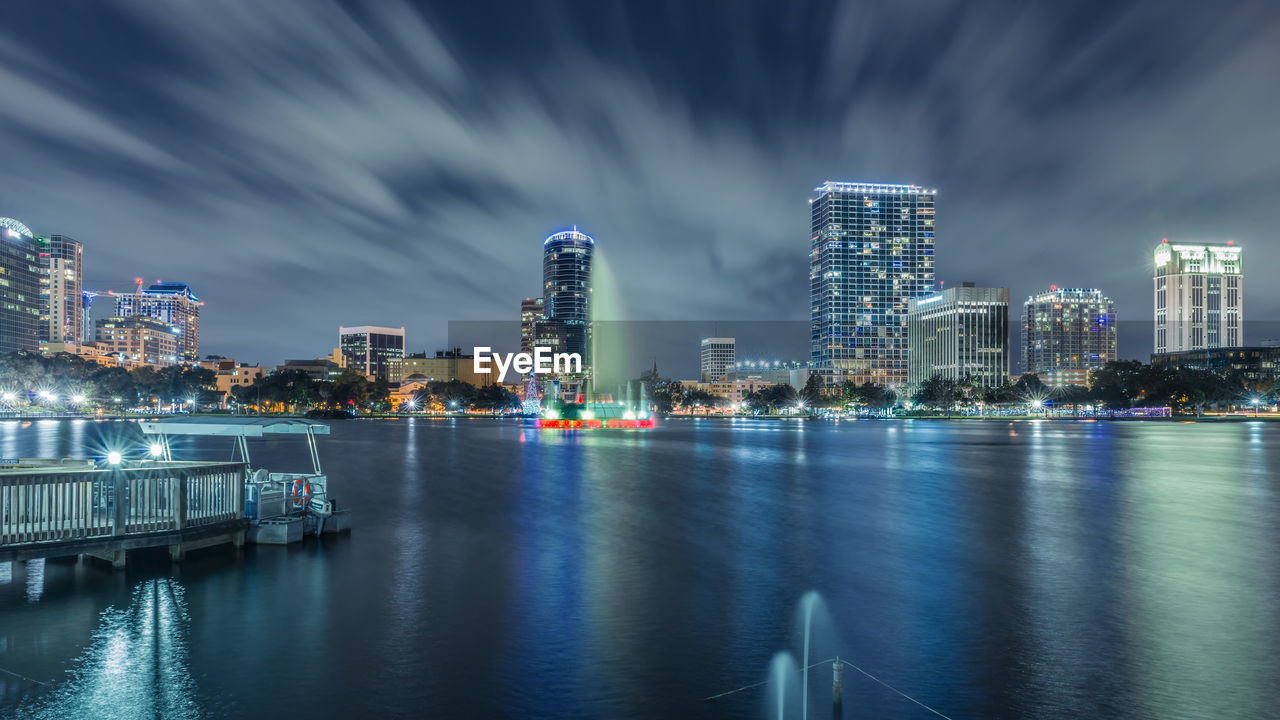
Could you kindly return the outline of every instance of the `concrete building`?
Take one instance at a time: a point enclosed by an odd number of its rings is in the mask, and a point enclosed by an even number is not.
[[[122,363],[118,357],[100,348],[96,342],[85,343],[71,342],[41,342],[39,347],[42,355],[49,357],[61,354],[74,355],[90,362],[106,367],[129,366],[128,362]]]
[[[720,380],[728,373],[732,372],[735,367],[735,338],[719,337],[711,337],[700,340],[700,356],[701,378],[702,382],[715,382]]]
[[[1154,348],[1156,354],[1243,346],[1243,268],[1242,249],[1231,242],[1220,244],[1194,243],[1170,243],[1166,237],[1154,250]]]
[[[23,350],[34,352],[38,351],[42,315],[40,254],[43,250],[40,243],[27,226],[11,218],[0,218],[0,354]]]
[[[433,381],[443,381],[456,380],[469,383],[478,387],[495,383],[497,374],[478,374],[474,372],[474,355],[464,354],[461,348],[454,348],[450,350],[437,350],[434,356],[429,356],[425,353],[414,354],[392,361],[388,381],[393,384],[402,384],[410,380],[423,379]]]
[[[1047,385],[1054,387],[1070,385],[1090,385],[1091,374],[1105,364],[1116,360],[1118,327],[1114,303],[1098,289],[1062,288],[1052,287],[1048,291],[1031,296],[1025,301],[1022,319],[1022,366],[1024,372],[1036,374]]]
[[[83,252],[82,244],[65,235],[51,235],[40,252],[42,313],[39,339],[43,342],[64,343],[75,343],[81,340],[83,329],[84,305],[82,296]]]
[[[811,201],[810,279],[811,365],[829,387],[847,380],[897,387],[907,382],[909,350],[907,332],[908,301],[931,292],[934,282],[934,209],[936,190],[910,185],[828,182],[816,188],[817,197]]]
[[[1010,375],[1009,314],[1010,290],[1006,288],[976,288],[971,282],[930,295],[910,300],[908,317],[908,336],[910,340],[909,384],[918,385],[936,375],[958,381],[968,378],[984,387],[997,387],[1005,384]]]
[[[543,298],[526,298],[522,301],[520,318],[521,322],[520,330],[521,334],[521,352],[531,354],[535,345],[535,324],[543,318]]]
[[[115,300],[115,317],[120,318],[138,316],[153,318],[177,329],[179,337],[179,353],[182,360],[199,361],[200,308],[205,304],[194,294],[186,283],[176,282],[159,282],[145,289],[140,289],[132,293],[113,293]]]
[[[238,363],[233,359],[221,358],[217,360],[200,361],[199,366],[215,371],[216,388],[219,395],[219,404],[225,407],[231,396],[231,392],[235,387],[251,386],[256,380],[265,376],[266,370],[259,364]]]
[[[404,357],[405,335],[404,327],[392,328],[373,326],[339,327],[339,343],[347,365],[370,378],[389,379],[391,360]]]
[[[181,352],[183,336],[181,329],[171,324],[146,315],[134,315],[125,317],[115,317],[98,321],[96,344],[100,351],[114,356],[124,364],[128,362],[159,366],[179,364],[182,360]]]

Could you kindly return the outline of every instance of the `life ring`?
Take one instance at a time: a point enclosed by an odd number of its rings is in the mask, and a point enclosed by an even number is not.
[[[302,508],[307,506],[313,494],[312,485],[304,478],[296,478],[293,482],[290,488],[290,498],[295,508]]]

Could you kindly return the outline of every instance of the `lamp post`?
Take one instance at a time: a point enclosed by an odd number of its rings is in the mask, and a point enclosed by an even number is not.
[[[1253,406],[1253,410],[1255,418],[1258,416],[1258,407],[1260,403],[1258,396],[1251,399],[1251,405]]]

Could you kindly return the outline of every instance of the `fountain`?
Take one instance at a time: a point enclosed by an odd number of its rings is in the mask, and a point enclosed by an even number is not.
[[[774,654],[770,664],[770,696],[767,701],[767,708],[769,716],[775,717],[779,720],[784,720],[787,714],[788,701],[794,702],[795,694],[804,694],[797,685],[797,667],[795,659],[790,653],[784,651]]]

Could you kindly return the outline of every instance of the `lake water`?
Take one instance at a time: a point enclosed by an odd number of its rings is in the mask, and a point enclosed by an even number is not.
[[[353,533],[292,546],[203,551],[172,567],[161,557],[132,556],[124,573],[58,560],[0,569],[0,669],[0,688],[0,717],[597,718],[766,718],[769,689],[761,686],[709,703],[705,697],[763,680],[775,651],[800,652],[796,603],[811,588],[825,599],[811,657],[839,655],[952,718],[1128,717],[1141,718],[1277,717],[1280,708],[1280,500],[1280,424],[1034,422],[669,420],[647,433],[537,431],[512,420],[337,421],[319,446],[337,499],[355,512]],[[0,457],[86,455],[112,444],[140,442],[132,423],[0,423]],[[845,671],[844,717],[937,717],[853,671]],[[302,443],[268,441],[253,445],[254,462],[285,470],[307,465]],[[809,707],[815,718],[831,715],[831,671],[825,666],[812,670]],[[174,441],[179,458],[229,459],[229,440]]]

